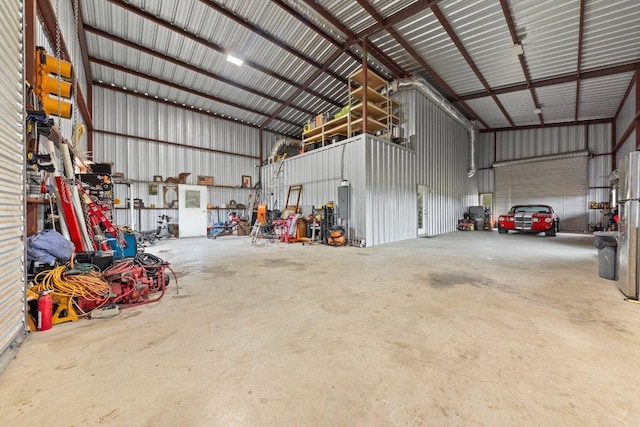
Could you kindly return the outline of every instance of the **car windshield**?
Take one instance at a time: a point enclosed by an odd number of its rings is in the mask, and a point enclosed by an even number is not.
[[[512,207],[510,213],[551,213],[550,207],[543,205],[519,205]]]

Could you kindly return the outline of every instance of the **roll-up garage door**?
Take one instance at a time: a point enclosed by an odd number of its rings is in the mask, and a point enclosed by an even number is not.
[[[22,16],[23,2],[19,0],[0,1],[0,56],[4,59],[0,71],[0,88],[2,92],[0,100],[0,177],[0,358],[15,340],[26,332],[24,292],[25,280],[23,235],[24,231],[24,204],[23,187],[24,183],[23,136],[23,66],[22,47],[23,43],[22,24]]]
[[[495,168],[495,208],[497,214],[506,213],[511,206],[517,204],[542,204],[551,205],[560,217],[560,231],[587,231],[588,224],[587,196],[588,192],[587,167],[587,156],[568,158],[500,166]]]

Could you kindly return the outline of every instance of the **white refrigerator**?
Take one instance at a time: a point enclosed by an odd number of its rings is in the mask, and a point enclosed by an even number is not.
[[[618,200],[619,220],[618,257],[618,270],[619,276],[618,287],[627,298],[637,300],[639,296],[639,278],[638,271],[640,253],[638,249],[640,222],[640,152],[634,151],[625,157],[619,168],[619,187]]]

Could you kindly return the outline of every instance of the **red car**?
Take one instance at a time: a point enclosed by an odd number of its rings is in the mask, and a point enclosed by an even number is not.
[[[498,219],[498,231],[502,234],[506,234],[511,230],[515,231],[534,232],[534,233],[545,232],[545,236],[555,236],[558,230],[559,218],[551,206],[545,205],[515,205],[510,210],[508,214],[500,215]]]

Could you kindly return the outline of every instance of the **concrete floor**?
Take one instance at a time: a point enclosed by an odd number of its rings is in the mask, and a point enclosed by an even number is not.
[[[337,248],[291,244],[252,246],[248,237],[166,240],[147,250],[171,262],[181,281],[178,296],[173,285],[160,303],[123,311],[119,317],[106,320],[83,320],[31,335],[0,379],[0,419],[3,425],[225,426],[266,425],[288,426],[483,425],[640,425],[640,306],[624,301],[614,282],[597,277],[597,253],[590,235],[561,234],[556,238],[488,232],[459,232],[432,238],[422,238],[371,248]]]

